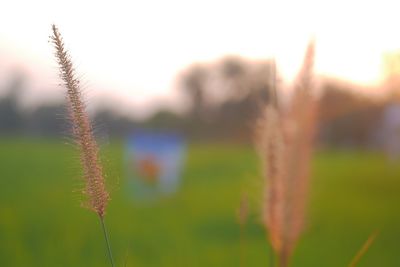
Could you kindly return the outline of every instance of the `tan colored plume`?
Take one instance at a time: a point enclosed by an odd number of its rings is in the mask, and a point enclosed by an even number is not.
[[[102,169],[99,158],[99,152],[98,147],[94,138],[92,128],[82,99],[82,95],[79,81],[76,77],[74,68],[70,57],[64,46],[63,40],[56,26],[52,25],[53,36],[50,37],[55,49],[55,54],[60,70],[60,76],[63,81],[67,91],[70,116],[72,123],[74,137],[80,149],[80,157],[83,168],[86,185],[84,192],[87,197],[87,206],[98,214],[102,218],[104,217],[109,195],[105,187],[105,182]]]
[[[265,171],[266,180],[265,197],[263,215],[264,222],[268,232],[270,241],[279,261],[279,265],[283,267],[287,266],[290,257],[298,240],[303,228],[306,202],[307,198],[310,170],[310,163],[312,151],[312,141],[315,129],[316,101],[313,94],[313,85],[312,76],[314,52],[314,46],[312,41],[308,47],[302,68],[296,80],[292,98],[288,106],[284,109],[279,107],[276,100],[271,101],[265,108],[263,117],[259,122],[258,134],[259,150],[262,158]],[[276,92],[270,95],[276,96]]]

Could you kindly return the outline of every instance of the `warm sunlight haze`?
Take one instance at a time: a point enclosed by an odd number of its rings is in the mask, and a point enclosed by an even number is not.
[[[122,1],[83,0],[4,0],[0,7],[0,267],[45,267],[49,266],[98,267],[243,267],[254,266],[277,267],[400,267],[400,212],[400,0],[274,0],[141,0]]]
[[[48,39],[48,29],[53,22],[57,24],[67,40],[67,47],[71,52],[89,96],[95,99],[109,99],[120,102],[121,106],[145,114],[155,105],[168,107],[177,110],[181,109],[181,96],[173,89],[178,73],[193,62],[205,62],[233,54],[255,59],[275,57],[280,71],[286,80],[290,81],[298,68],[302,54],[308,41],[313,37],[317,45],[316,69],[318,73],[366,84],[373,84],[380,80],[383,53],[400,48],[400,39],[394,30],[400,19],[397,13],[399,7],[396,1],[274,1],[175,1],[116,1],[112,3],[96,1],[9,1],[1,6],[0,51],[0,76],[7,75],[11,72],[20,71],[29,78],[30,87],[46,93],[41,95],[31,93],[26,99],[27,104],[59,97],[61,92],[55,92],[54,85],[58,84],[49,44],[43,40]]]

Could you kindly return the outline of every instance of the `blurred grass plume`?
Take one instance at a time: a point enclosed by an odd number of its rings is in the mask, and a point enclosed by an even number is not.
[[[266,180],[265,197],[263,213],[263,220],[266,227],[271,245],[278,259],[279,266],[284,267],[288,266],[288,262],[303,229],[306,202],[308,190],[310,167],[310,161],[312,153],[312,140],[314,135],[316,120],[316,101],[313,95],[313,75],[314,43],[310,42],[306,52],[302,68],[296,80],[292,97],[288,106],[283,108],[277,99],[273,99],[265,108],[264,115],[258,123],[257,136],[258,149],[261,156],[265,172]],[[277,97],[275,87],[271,95]]]

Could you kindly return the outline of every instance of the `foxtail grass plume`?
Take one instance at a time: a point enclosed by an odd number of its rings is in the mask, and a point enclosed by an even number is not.
[[[314,46],[311,42],[307,49],[303,65],[295,83],[293,94],[289,105],[283,109],[275,98],[265,107],[264,114],[258,125],[258,148],[261,155],[265,171],[266,182],[263,218],[268,234],[271,245],[278,258],[279,266],[283,267],[287,266],[296,244],[303,229],[305,209],[307,199],[310,170],[310,161],[312,153],[312,140],[314,135],[316,120],[316,101],[313,94],[313,83],[312,76],[314,53]],[[277,96],[275,87],[271,96]]]
[[[73,129],[74,138],[80,150],[80,157],[84,172],[86,186],[83,192],[87,197],[87,206],[98,214],[102,218],[104,217],[107,204],[109,199],[109,195],[105,187],[105,182],[102,169],[99,158],[99,150],[93,135],[92,127],[90,123],[89,118],[86,112],[79,81],[76,77],[74,68],[70,57],[64,46],[64,43],[57,27],[52,24],[52,29],[53,35],[50,37],[55,49],[55,54],[60,70],[60,76],[67,90],[68,106]]]

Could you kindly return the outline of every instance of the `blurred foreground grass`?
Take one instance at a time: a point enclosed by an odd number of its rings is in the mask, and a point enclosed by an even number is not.
[[[257,157],[251,147],[228,145],[190,145],[181,188],[177,194],[151,203],[138,203],[130,196],[123,171],[123,144],[111,142],[103,151],[112,197],[106,218],[117,265],[122,267],[126,258],[128,266],[200,266],[239,266],[241,254],[244,258],[245,266],[268,266],[269,256],[264,230],[260,223],[260,215],[262,179]],[[74,147],[56,141],[0,140],[0,266],[109,266],[104,243],[98,219],[95,214],[80,207],[81,193],[80,168]],[[379,236],[359,265],[364,267],[389,266],[400,266],[399,242],[400,238],[400,167],[386,162],[384,157],[378,153],[347,151],[325,151],[317,154],[315,159],[308,227],[293,258],[292,266],[307,267],[345,267],[372,231],[380,230]],[[250,197],[250,214],[245,231],[243,251],[240,250],[239,235],[236,213],[241,196],[245,191]]]

